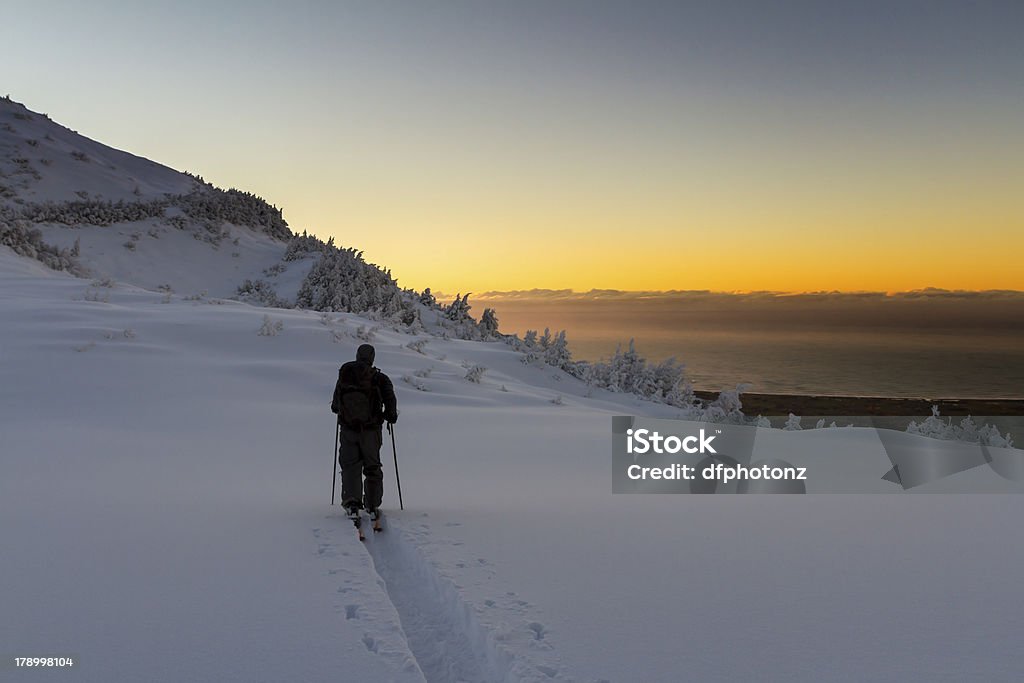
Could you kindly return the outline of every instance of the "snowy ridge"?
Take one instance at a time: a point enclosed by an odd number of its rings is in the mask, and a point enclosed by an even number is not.
[[[194,178],[149,160],[91,140],[8,98],[1,98],[0,103],[0,199],[18,199],[29,202],[62,202],[80,200],[86,196],[109,201],[133,201],[161,198],[168,194],[185,194],[200,185]]]
[[[235,296],[243,281],[261,279],[272,285],[282,300],[293,300],[314,262],[314,257],[282,263],[290,233],[278,209],[252,195],[234,190],[223,191],[195,177],[93,141],[5,97],[0,100],[0,241],[30,258],[49,245],[63,258],[47,258],[49,264],[143,287],[192,295]],[[73,260],[81,269],[66,266]]]

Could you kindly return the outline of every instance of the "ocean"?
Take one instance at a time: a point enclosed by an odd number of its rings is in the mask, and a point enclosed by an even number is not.
[[[784,297],[769,295],[722,295],[703,293],[633,297],[611,292],[566,297],[489,299],[472,302],[477,316],[486,306],[495,308],[502,332],[523,334],[527,329],[565,329],[575,359],[594,360],[610,357],[618,344],[627,345],[632,337],[640,354],[655,362],[672,356],[686,364],[687,374],[697,389],[718,391],[748,382],[750,392],[936,398],[1024,398],[1024,295],[1017,293],[932,293],[896,296],[827,294]]]

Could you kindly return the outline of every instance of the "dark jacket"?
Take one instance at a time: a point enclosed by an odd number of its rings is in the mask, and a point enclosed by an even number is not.
[[[397,401],[392,382],[389,377],[378,369],[371,366],[372,376],[371,385],[376,388],[380,403],[371,407],[375,420],[375,425],[379,427],[386,421],[393,423],[397,421]],[[336,384],[331,405],[332,412],[338,415],[340,408],[342,383],[341,378],[345,372],[355,370],[357,375],[361,375],[369,364],[364,360],[355,360],[344,364],[339,370],[339,378]]]

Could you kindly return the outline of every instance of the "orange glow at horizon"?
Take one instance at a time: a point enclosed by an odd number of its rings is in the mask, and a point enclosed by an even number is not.
[[[452,293],[539,289],[702,290],[741,292],[767,290],[785,292],[830,291],[907,291],[928,288],[972,290],[1005,289],[1024,290],[1024,274],[1015,255],[1024,253],[1024,211],[1012,206],[998,211],[992,197],[979,194],[965,200],[938,202],[926,209],[876,202],[869,207],[851,208],[800,207],[787,210],[781,197],[775,207],[744,211],[703,208],[695,203],[687,218],[659,215],[658,210],[618,211],[609,206],[597,206],[593,212],[532,206],[488,220],[485,216],[496,209],[477,207],[478,214],[467,212],[465,206],[431,207],[450,220],[418,213],[415,203],[405,210],[354,212],[343,223],[359,227],[350,231],[342,227],[318,233],[363,250],[368,261],[387,266],[403,286]],[[421,230],[396,232],[394,225],[421,225]]]

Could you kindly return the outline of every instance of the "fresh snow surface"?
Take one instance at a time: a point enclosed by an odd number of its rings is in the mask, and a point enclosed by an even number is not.
[[[376,332],[377,364],[395,380],[401,413],[397,441],[406,509],[399,512],[390,445],[386,442],[386,531],[361,544],[339,508],[329,506],[334,422],[328,407],[338,365],[351,357],[372,322],[346,315],[257,308],[209,297],[187,301],[194,284],[170,296],[123,283],[107,288],[51,271],[0,246],[0,552],[0,655],[73,654],[72,671],[0,672],[4,680],[65,681],[854,681],[1018,681],[1024,676],[1020,654],[1024,500],[1014,495],[613,496],[610,492],[611,415],[671,416],[670,408],[595,391],[550,368],[525,366],[506,344],[431,339],[420,354],[405,346],[413,337],[383,328]],[[762,441],[776,451],[808,446],[886,469],[877,436],[870,429],[777,432]],[[258,336],[265,314],[284,325],[277,336]],[[479,384],[467,382],[465,362],[488,367]]]
[[[280,297],[293,302],[304,279],[316,260],[311,256],[295,261],[283,262],[286,244],[246,227],[232,226],[231,231],[238,244],[229,239],[217,246],[195,239],[192,232],[178,230],[157,219],[103,226],[84,226],[73,228],[56,224],[39,224],[44,241],[61,248],[71,248],[78,238],[81,252],[80,260],[95,279],[109,278],[151,289],[167,286],[174,292],[186,296],[206,295],[218,297],[235,297],[239,286],[246,280],[261,279],[271,284]],[[279,274],[266,270],[274,266],[285,269]],[[135,247],[130,250],[123,245],[130,241]]]

